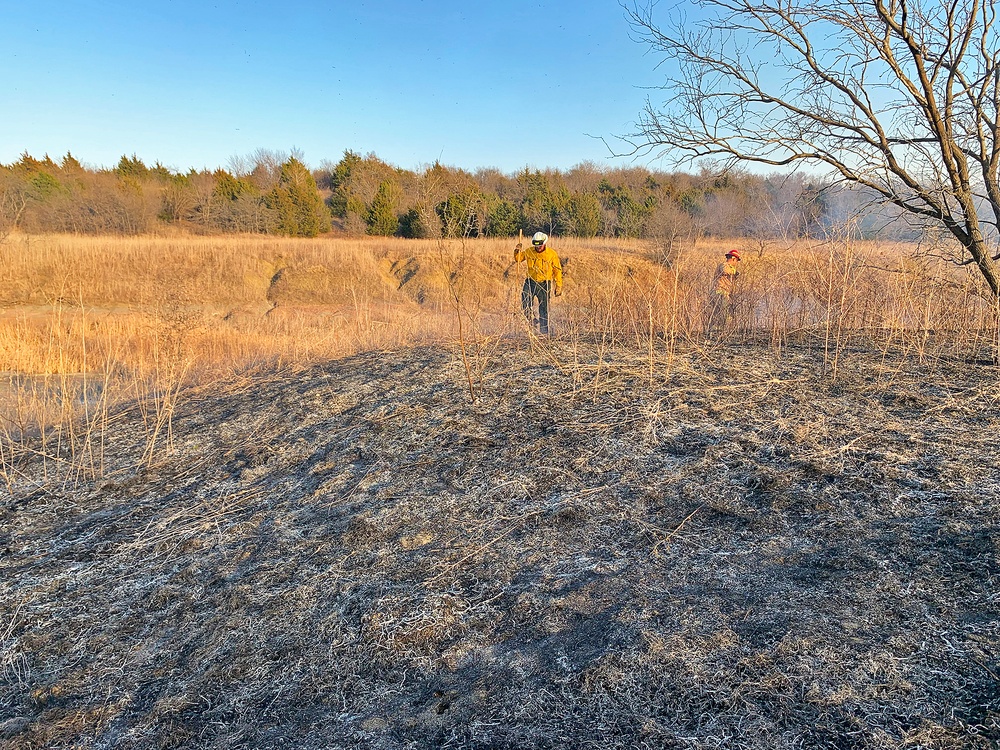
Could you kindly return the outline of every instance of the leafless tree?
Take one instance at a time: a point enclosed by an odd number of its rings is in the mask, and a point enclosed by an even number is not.
[[[0,242],[4,241],[13,229],[17,228],[18,224],[27,204],[27,193],[24,185],[12,178],[8,178],[5,174],[0,174]]]
[[[281,165],[287,161],[289,156],[286,152],[262,148],[258,148],[245,159],[252,164],[249,175],[262,193],[273,189],[278,183],[280,177]]]
[[[238,178],[244,178],[252,174],[256,163],[252,157],[237,154],[233,154],[228,160],[227,165],[230,174]]]
[[[632,153],[667,152],[681,162],[709,157],[725,167],[743,161],[775,166],[821,165],[839,178],[864,187],[932,227],[944,228],[962,247],[960,262],[976,265],[996,299],[1000,294],[1000,256],[993,245],[1000,225],[1000,141],[1000,52],[994,0],[693,0],[672,7],[663,26],[654,21],[655,4],[623,4],[635,36],[661,57],[668,72],[663,105],[648,101],[634,134],[626,138]]]

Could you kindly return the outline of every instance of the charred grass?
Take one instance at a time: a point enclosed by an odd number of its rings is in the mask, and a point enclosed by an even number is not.
[[[104,477],[70,484],[44,480],[39,456],[23,453],[0,512],[0,745],[6,748],[660,748],[993,748],[1000,742],[1000,568],[997,544],[1000,492],[997,369],[987,365],[843,354],[834,380],[820,350],[732,345],[665,353],[574,340],[499,339],[481,368],[473,402],[458,351],[437,345],[376,352],[193,391],[175,407],[172,448],[149,462],[140,415],[124,413],[109,441]]]

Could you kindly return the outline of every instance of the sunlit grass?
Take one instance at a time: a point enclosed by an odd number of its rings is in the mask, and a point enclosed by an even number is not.
[[[524,268],[512,259],[513,240],[287,239],[268,237],[104,237],[11,235],[0,247],[0,422],[8,473],[11,453],[31,445],[99,473],[101,462],[94,449],[117,408],[130,403],[146,414],[153,456],[169,435],[170,408],[185,388],[264,369],[298,366],[368,350],[387,350],[428,342],[460,342],[472,392],[476,353],[498,337],[529,335],[519,307]],[[710,342],[756,342],[776,353],[796,339],[822,348],[834,377],[842,345],[865,345],[876,355],[892,349],[918,356],[969,356],[995,343],[995,317],[976,278],[953,266],[917,256],[913,247],[902,244],[807,241],[766,243],[707,241],[680,247],[630,240],[555,238],[552,243],[565,263],[565,295],[553,303],[554,330],[561,338],[596,337],[612,346],[637,346],[651,351],[704,344],[715,269],[728,247],[740,247],[744,255],[732,317],[711,336]]]

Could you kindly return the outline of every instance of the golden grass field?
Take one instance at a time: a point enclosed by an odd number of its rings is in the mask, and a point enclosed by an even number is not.
[[[151,435],[159,436],[182,389],[252,371],[302,365],[367,351],[431,342],[460,342],[471,384],[476,355],[498,338],[528,334],[518,303],[524,272],[510,257],[514,240],[288,239],[252,236],[228,237],[168,236],[116,237],[14,235],[0,245],[0,429],[9,446],[31,435],[49,435],[74,444],[105,424],[114,405],[134,401],[149,411]],[[705,241],[670,250],[654,242],[556,239],[552,243],[565,264],[565,296],[553,302],[553,326],[559,338],[587,337],[652,350],[704,344],[714,271],[726,248],[739,246],[744,256],[733,318],[719,334],[727,341],[761,340],[775,352],[797,336],[823,347],[834,373],[841,347],[861,341],[876,352],[900,348],[917,356],[974,355],[996,335],[975,277],[949,264],[920,256],[920,248],[899,244],[816,240],[765,244],[741,240]]]
[[[197,370],[238,369],[264,362],[291,362],[455,335],[459,309],[484,334],[506,333],[518,328],[517,299],[523,274],[511,261],[512,240],[423,241],[380,238],[307,240],[252,237],[101,237],[15,235],[0,246],[0,357],[6,371],[23,374],[102,372],[119,367],[147,370],[168,355]],[[891,331],[936,330],[982,331],[988,318],[978,304],[976,280],[943,263],[919,258],[911,245],[806,241],[750,248],[747,241],[705,242],[674,252],[668,269],[655,242],[564,239],[553,243],[566,264],[566,297],[556,304],[563,332],[602,329],[618,334],[627,329],[687,336],[703,327],[699,309],[711,287],[710,278],[726,247],[743,249],[741,292],[743,309],[736,325],[789,333],[832,320],[842,328]]]

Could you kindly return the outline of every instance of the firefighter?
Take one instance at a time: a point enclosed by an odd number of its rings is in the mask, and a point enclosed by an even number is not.
[[[514,257],[517,262],[527,261],[527,275],[522,289],[521,298],[522,310],[530,325],[534,322],[534,304],[536,299],[538,304],[538,328],[541,334],[548,335],[549,331],[548,318],[548,308],[550,293],[557,297],[562,295],[562,267],[558,254],[547,246],[548,236],[540,231],[534,234],[531,241],[532,246],[531,250],[524,250],[520,242],[515,246]]]
[[[720,263],[716,271],[714,279],[713,304],[710,312],[709,329],[724,327],[731,315],[732,309],[732,299],[739,274],[737,264],[741,262],[739,250],[733,249],[726,252],[724,262]]]

